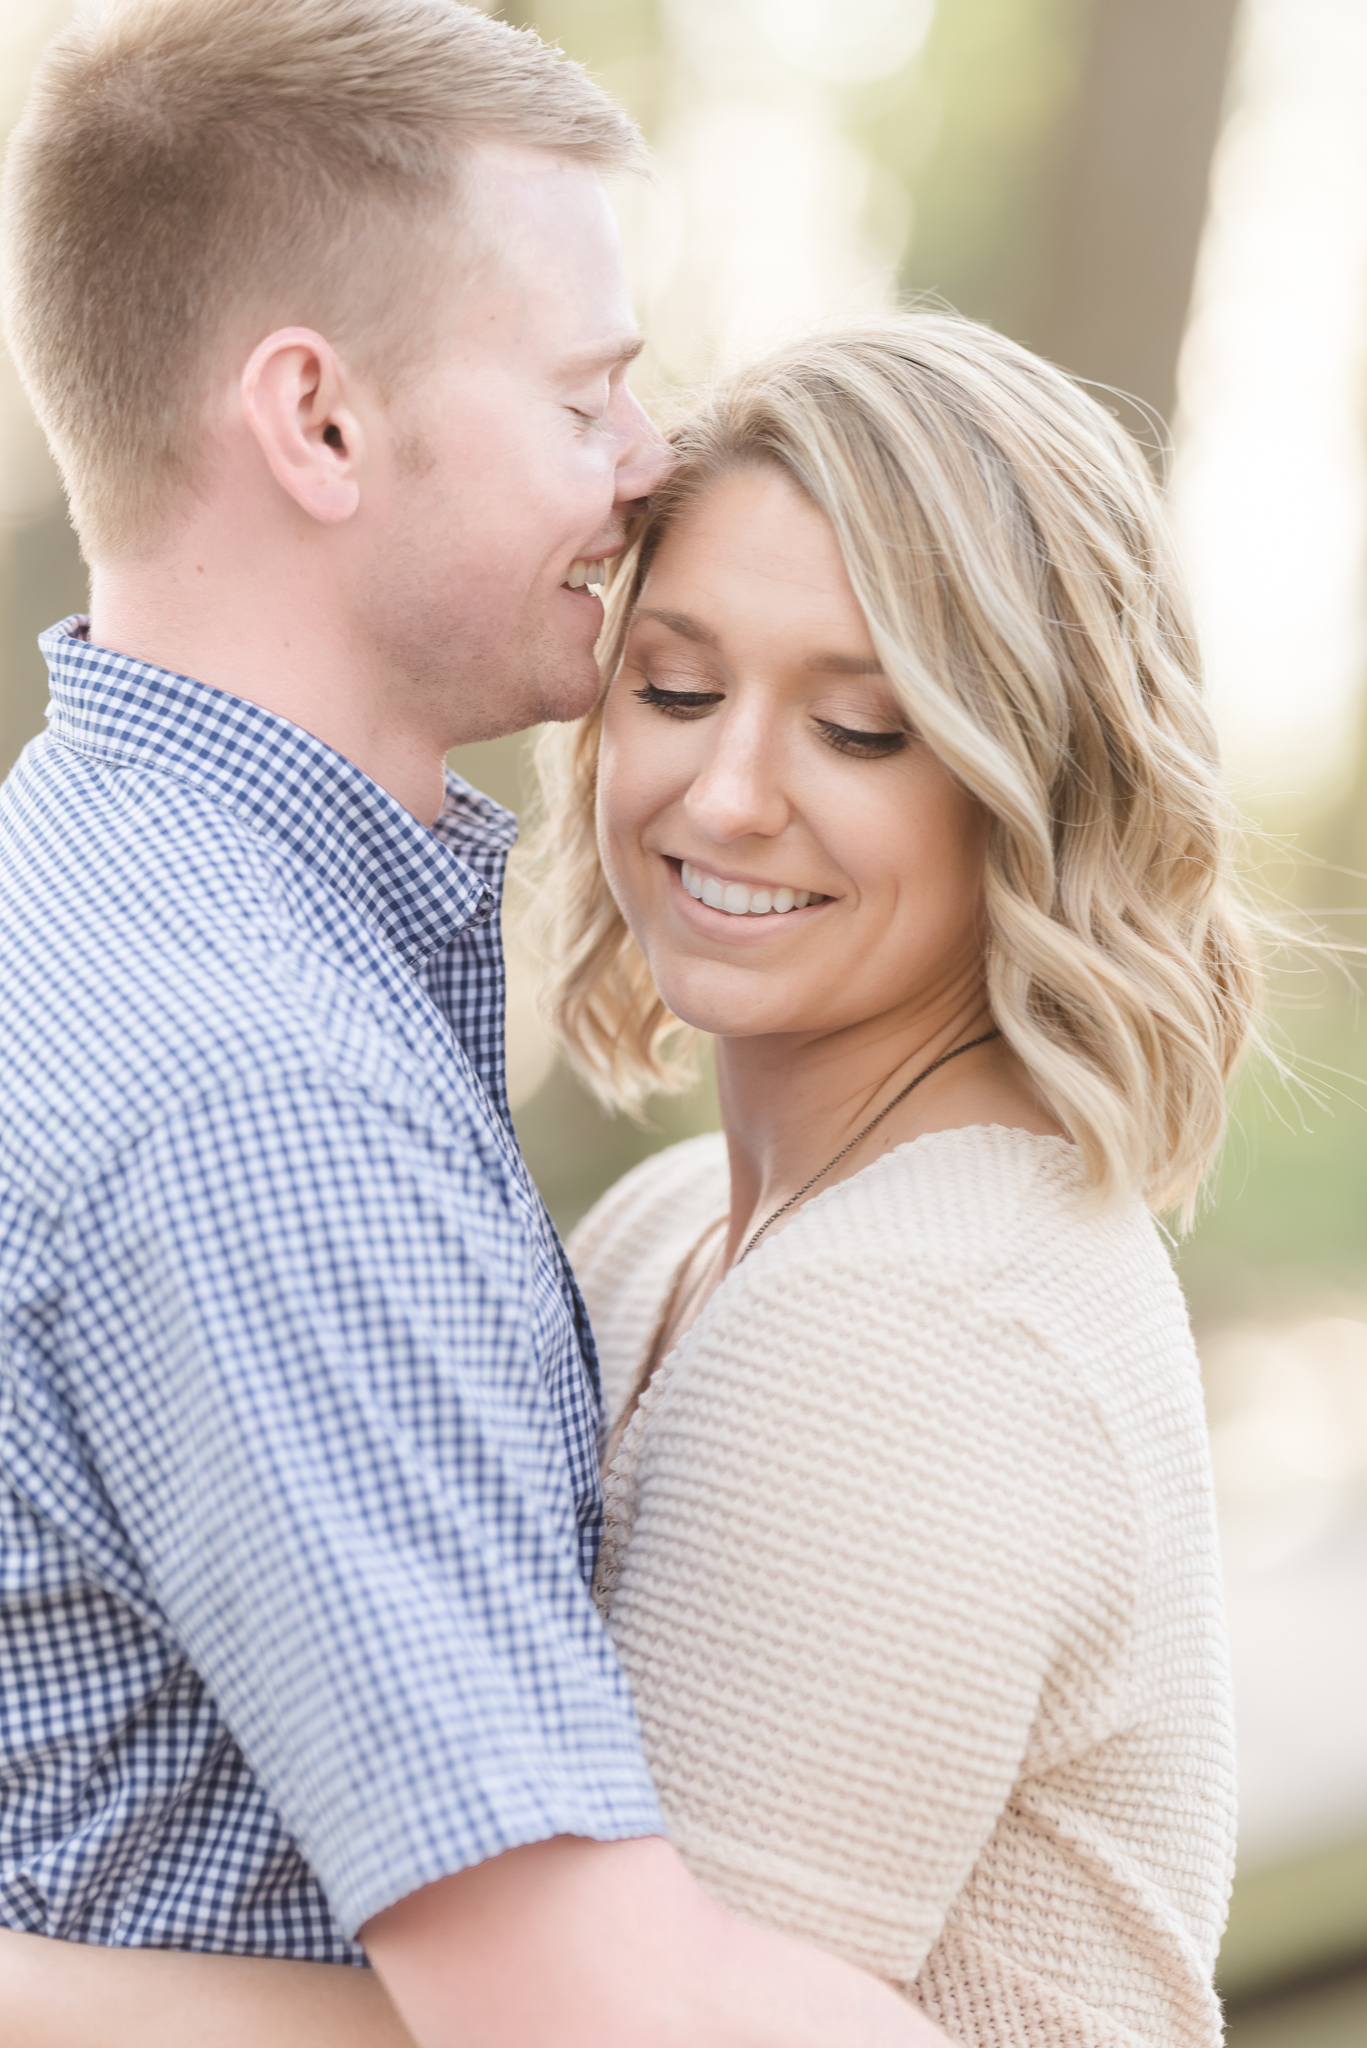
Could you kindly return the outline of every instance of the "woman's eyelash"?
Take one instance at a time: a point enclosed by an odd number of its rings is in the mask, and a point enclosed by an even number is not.
[[[907,731],[873,732],[843,727],[831,721],[818,719],[814,723],[824,739],[836,750],[858,758],[882,758],[903,751],[911,736]],[[647,682],[632,692],[639,702],[677,719],[697,719],[723,700],[724,693],[695,690],[672,690]]]
[[[722,693],[663,689],[652,683],[647,683],[632,692],[639,702],[677,718],[699,717],[722,700]]]
[[[879,733],[847,728],[819,718],[816,723],[824,738],[839,751],[868,758],[885,757],[902,751],[912,736],[904,730]]]

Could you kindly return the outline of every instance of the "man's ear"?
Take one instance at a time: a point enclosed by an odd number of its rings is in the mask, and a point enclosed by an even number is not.
[[[257,346],[242,372],[240,387],[244,416],[278,485],[309,515],[323,525],[339,523],[354,515],[360,500],[361,427],[356,414],[344,402],[346,381],[335,351],[321,335],[305,328],[287,328],[272,333]]]

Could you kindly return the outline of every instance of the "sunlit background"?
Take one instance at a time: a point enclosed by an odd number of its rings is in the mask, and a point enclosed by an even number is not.
[[[929,296],[993,323],[1102,387],[1165,472],[1202,619],[1215,709],[1263,887],[1347,938],[1367,939],[1367,749],[1367,4],[1362,0],[552,0],[498,10],[582,58],[645,127],[660,176],[618,194],[639,310],[651,340],[639,388],[661,404],[713,369],[806,324]],[[1367,2041],[1367,1062],[1351,983],[1331,968],[1288,956],[1278,972],[1277,1022],[1299,1085],[1250,1076],[1210,1211],[1179,1254],[1206,1369],[1226,1551],[1242,1761],[1241,1871],[1221,1969],[1234,2048],[1358,2048]],[[46,687],[33,636],[84,600],[84,579],[51,465],[11,368],[0,362],[0,770],[42,724]],[[557,1064],[535,1018],[533,977],[515,935],[510,1049],[518,1125],[532,1166],[562,1226],[644,1150],[715,1120],[711,1093],[662,1109],[651,1131],[605,1120]],[[0,0],[0,119],[12,119],[37,49],[72,11],[66,0]],[[459,765],[506,801],[526,796],[521,742],[467,749]]]

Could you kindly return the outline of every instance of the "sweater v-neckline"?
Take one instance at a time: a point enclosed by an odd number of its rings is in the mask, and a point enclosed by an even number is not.
[[[709,1220],[674,1265],[629,1397],[617,1419],[603,1457],[603,1469],[606,1473],[621,1451],[625,1437],[646,1393],[660,1384],[688,1338],[697,1329],[742,1266],[738,1259],[726,1268],[698,1310],[665,1351],[661,1346],[682,1278],[708,1236],[729,1220],[729,1210]],[[1024,1143],[1077,1152],[1074,1142],[1060,1135],[1030,1132],[1017,1127],[998,1124],[968,1124],[918,1134],[878,1156],[853,1173],[816,1192],[792,1212],[783,1225],[755,1249],[751,1265],[783,1240],[792,1227],[877,1170],[906,1154],[937,1139],[965,1139],[972,1135],[1007,1135]]]

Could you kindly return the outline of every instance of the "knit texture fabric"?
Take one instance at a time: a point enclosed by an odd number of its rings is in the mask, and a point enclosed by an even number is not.
[[[980,2048],[1212,2048],[1222,2033],[1211,1977],[1232,1875],[1236,1785],[1224,1613],[1201,1386],[1184,1304],[1156,1227],[1140,1204],[1096,1216],[1079,1206],[1080,1156],[1067,1141],[978,1126],[921,1137],[809,1201],[729,1275],[651,1381],[606,1474],[607,1523],[595,1591],[630,1680],[672,1837],[699,1880],[743,1917],[817,1942],[910,1991],[957,2041]],[[724,1141],[712,1135],[673,1148],[630,1173],[583,1222],[570,1247],[598,1335],[609,1415],[619,1413],[648,1350],[681,1260],[729,1198]]]

